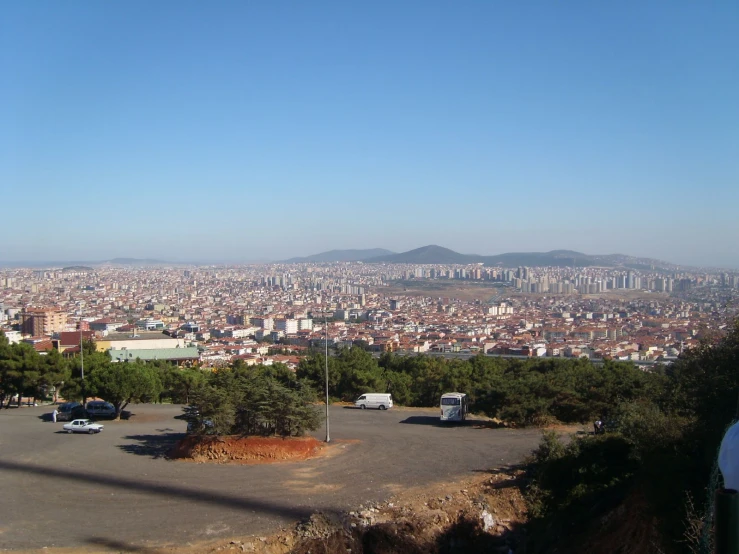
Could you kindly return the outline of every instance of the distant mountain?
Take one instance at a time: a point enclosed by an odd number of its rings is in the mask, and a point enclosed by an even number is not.
[[[431,245],[400,253],[363,260],[368,263],[442,264],[464,264],[481,263],[488,266],[514,267],[523,266],[585,267],[590,266],[621,267],[639,269],[673,269],[679,267],[668,262],[647,258],[639,258],[620,254],[600,255],[591,255],[569,250],[555,250],[547,252],[527,252],[507,253],[491,256],[472,254],[461,254],[449,249],[435,245]]]
[[[153,265],[166,264],[171,263],[165,261],[153,259],[122,258],[115,258],[101,263],[105,263],[119,265]]]
[[[286,260],[282,263],[314,263],[364,261],[368,259],[373,258],[390,255],[395,253],[386,249],[376,248],[374,249],[344,250],[334,250],[304,257],[297,257]]]
[[[446,248],[435,245],[430,245],[402,253],[379,256],[365,260],[369,263],[399,263],[422,264],[466,264],[481,261],[481,256],[461,254]]]

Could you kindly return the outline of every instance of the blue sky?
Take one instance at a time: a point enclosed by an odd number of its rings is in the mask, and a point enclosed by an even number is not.
[[[0,2],[0,180],[4,229],[0,260],[93,260],[123,256],[183,260],[228,260],[279,259],[333,249],[382,247],[402,251],[430,243],[481,254],[566,248],[592,253],[623,253],[656,257],[679,263],[739,266],[739,1],[567,2],[442,1],[302,2],[193,1],[59,2]]]

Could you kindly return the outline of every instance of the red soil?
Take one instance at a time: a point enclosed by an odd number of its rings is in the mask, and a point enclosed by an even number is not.
[[[228,436],[223,437],[190,435],[179,441],[169,454],[173,458],[188,459],[199,462],[234,463],[244,463],[248,464],[303,460],[318,456],[325,443],[319,441],[312,437],[291,438],[269,437],[250,437]]]

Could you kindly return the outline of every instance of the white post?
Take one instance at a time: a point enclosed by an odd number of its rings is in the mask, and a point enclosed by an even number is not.
[[[82,405],[84,408],[86,399],[85,396],[84,372],[84,360],[83,343],[83,339],[82,330],[80,327],[80,344],[81,366],[81,378],[82,384],[81,382],[82,394]]]
[[[325,327],[325,376],[326,410],[326,437],[325,442],[330,443],[329,411],[329,385],[328,362],[328,330],[327,317],[324,311]]]

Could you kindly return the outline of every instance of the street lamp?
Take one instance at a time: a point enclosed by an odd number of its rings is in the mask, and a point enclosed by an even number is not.
[[[82,406],[85,406],[85,393],[84,370],[84,360],[83,339],[82,330],[80,327],[80,344],[81,366],[81,382],[82,402]]]
[[[325,333],[325,382],[326,404],[326,411],[325,415],[326,421],[326,437],[325,442],[330,443],[329,411],[329,385],[328,362],[328,331],[327,316],[324,311]]]

